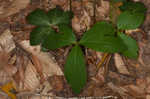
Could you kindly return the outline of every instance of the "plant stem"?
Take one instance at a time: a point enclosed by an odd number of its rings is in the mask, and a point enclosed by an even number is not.
[[[94,22],[93,22],[95,25],[96,21],[96,6],[97,0],[94,0],[93,7],[94,8],[93,11],[94,9],[93,14]]]
[[[70,11],[72,11],[72,0],[69,1]]]

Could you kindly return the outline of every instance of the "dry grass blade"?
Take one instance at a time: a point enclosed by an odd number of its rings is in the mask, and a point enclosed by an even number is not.
[[[105,61],[107,58],[109,54],[108,53],[104,53],[103,57],[102,58],[98,64],[97,67],[97,72],[99,69]]]

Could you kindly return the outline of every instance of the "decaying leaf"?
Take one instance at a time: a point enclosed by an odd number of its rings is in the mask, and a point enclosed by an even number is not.
[[[0,36],[0,52],[3,48],[4,51],[8,53],[14,49],[15,48],[15,44],[13,40],[13,36],[11,34],[10,30],[8,29],[4,31]]]
[[[109,10],[109,2],[105,0],[96,0],[99,2],[97,3],[98,5],[96,8],[96,19],[97,21],[102,20],[106,20],[107,16],[108,18]]]
[[[29,41],[22,41],[20,44],[27,52],[31,54],[31,58],[32,62],[30,61],[27,66],[26,69],[25,73],[24,86],[22,85],[19,86],[18,90],[22,91],[25,90],[35,91],[36,89],[40,87],[41,80],[43,80],[44,83],[44,80],[48,79],[49,76],[58,75],[63,75],[62,71],[61,70],[58,66],[54,61],[52,58],[52,57],[49,53],[43,52],[41,52],[41,50],[40,46],[30,46]]]
[[[145,91],[143,90],[141,90],[141,88],[135,85],[131,84],[131,85],[126,86],[126,88],[128,91],[128,93],[131,93],[129,94],[137,98],[141,98],[145,96],[144,95]]]
[[[69,0],[51,0],[51,3],[55,5],[59,6],[65,10],[65,11],[68,10],[69,10]]]
[[[34,55],[32,55],[32,60],[33,64],[36,69],[36,70],[39,75],[41,79],[41,83],[42,82],[44,81],[43,68],[41,63],[39,59]]]
[[[3,84],[7,83],[13,79],[4,71],[0,71],[0,85],[5,85]]]
[[[127,90],[126,89],[115,85],[111,82],[110,82],[107,84],[109,87],[110,88],[116,92],[118,92],[122,97],[128,95],[126,94]]]
[[[0,19],[3,18],[7,17],[14,14],[19,12],[21,10],[27,7],[27,6],[30,2],[30,0],[14,0],[6,7],[1,7],[0,12]]]
[[[5,71],[3,72],[7,73],[8,76],[12,76],[13,75],[17,72],[17,68],[12,65],[8,63],[8,59],[9,57],[8,52],[7,54],[4,50],[3,53],[1,50],[0,53],[0,72]],[[5,75],[5,74],[4,73],[4,75]]]
[[[31,62],[29,62],[29,64],[27,66],[25,73],[24,86],[26,88],[19,88],[20,90],[25,89],[26,90],[35,91],[35,89],[39,88],[40,84],[40,81],[38,77],[37,78],[37,73],[35,68]],[[21,87],[20,85],[19,87]]]
[[[63,78],[64,77],[55,75],[51,77],[50,76],[48,80],[52,87],[54,91],[59,92],[63,90],[64,86]]]
[[[126,67],[126,66],[123,61],[120,55],[119,54],[115,54],[114,58],[115,62],[115,64],[119,72],[120,73],[129,75],[130,74],[127,68]]]
[[[57,75],[63,75],[62,71],[61,70],[56,63],[53,58],[52,55],[46,52],[41,52],[41,50],[40,46],[30,46],[29,41],[22,41],[20,44],[24,49],[30,53],[31,53],[37,57],[40,61],[43,67],[43,72],[45,77],[47,78],[48,76]]]
[[[72,26],[75,31],[78,32],[86,31],[86,29],[89,29],[91,24],[91,19],[89,15],[86,10],[83,10],[83,15],[81,17],[75,16],[74,17],[72,20]]]

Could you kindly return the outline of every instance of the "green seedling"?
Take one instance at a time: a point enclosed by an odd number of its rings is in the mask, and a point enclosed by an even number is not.
[[[121,32],[117,31],[128,29],[133,29],[139,27],[142,23],[144,19],[144,17],[145,9],[144,12],[139,8],[140,6],[136,9],[134,9],[134,12],[126,3],[122,6],[121,10],[123,11],[118,18],[117,22],[117,26],[115,26],[108,22],[104,21],[98,22],[92,26],[89,30],[85,32],[82,38],[78,41],[77,41],[76,37],[73,32],[72,28],[68,25],[71,23],[72,13],[70,12],[65,12],[58,8],[53,9],[48,12],[47,13],[40,9],[38,9],[32,12],[27,16],[27,20],[30,24],[38,26],[30,33],[30,44],[33,45],[41,45],[44,51],[50,50],[54,50],[65,46],[73,46],[67,58],[64,68],[64,73],[67,81],[70,85],[74,93],[79,94],[85,85],[87,80],[86,63],[84,57],[83,51],[81,48],[81,46],[85,48],[90,48],[96,51],[111,53],[121,53],[125,56],[129,57],[130,58],[137,58],[138,56],[138,47],[135,40]],[[132,3],[136,5],[136,3],[132,2]],[[117,27],[117,29],[115,28],[113,27]]]

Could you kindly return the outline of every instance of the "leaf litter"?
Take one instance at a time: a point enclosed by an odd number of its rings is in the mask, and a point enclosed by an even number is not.
[[[24,49],[26,54],[22,54],[24,51],[18,53],[22,53],[16,55],[17,52],[16,47],[18,48],[14,42],[14,37],[10,34],[13,32],[9,28],[4,32],[6,32],[5,37],[3,33],[0,33],[0,42],[2,54],[0,54],[2,63],[5,63],[1,65],[8,69],[7,65],[10,65],[15,68],[9,71],[10,75],[6,74],[4,71],[0,72],[0,76],[1,80],[0,84],[3,85],[10,81],[14,80],[14,76],[18,75],[21,77],[18,80],[20,84],[16,84],[15,86],[18,87],[19,94],[25,94],[26,92],[29,94],[38,92],[42,92],[42,94],[47,94],[55,96],[60,96],[64,97],[71,96],[75,96],[70,91],[68,86],[59,75],[63,76],[62,67],[60,67],[64,61],[67,55],[61,56],[60,52],[64,52],[68,48],[64,48],[54,51],[52,55],[60,55],[56,57],[62,57],[60,58],[56,58],[56,61],[54,61],[55,57],[51,55],[51,53],[40,52],[39,46],[36,48],[32,48],[27,41],[19,40],[23,41],[18,44],[22,47],[18,50]],[[109,70],[113,75],[107,77],[106,82],[103,78],[103,74],[104,70],[102,68],[97,76],[91,79],[89,77],[89,81],[83,92],[78,96],[102,96],[113,95],[122,99],[134,99],[138,98],[142,99],[149,99],[149,70],[150,71],[148,59],[149,59],[149,37],[146,43],[141,40],[141,35],[136,35],[140,32],[135,32],[131,34],[138,42],[140,49],[144,51],[139,52],[141,55],[138,60],[134,60],[128,59],[119,60],[114,58],[112,60],[124,62],[125,65],[121,65],[118,69],[118,64],[111,63]],[[95,0],[83,0],[83,3],[79,0],[72,0],[72,5],[79,7],[78,11],[73,11],[77,9],[72,7],[72,11],[74,12],[75,16],[72,21],[72,25],[74,29],[79,36],[90,27],[93,23],[93,7],[92,2]],[[4,13],[0,18],[8,17],[12,18],[12,15],[17,18],[18,16],[22,11],[21,9],[24,9],[28,11],[27,6],[30,5],[28,0],[27,0],[22,7],[19,2],[24,2],[22,1],[12,0],[11,6],[4,10],[0,7],[0,13]],[[96,20],[107,20],[107,14],[109,9],[108,4],[109,2],[104,0],[100,0],[100,5],[98,2],[96,9],[97,11]],[[101,58],[97,53],[96,55],[90,51],[92,49],[87,49],[88,53],[86,57],[88,61],[88,67],[96,67],[96,65]],[[49,4],[48,8],[49,10],[57,5],[61,6],[65,10],[69,10],[69,0],[67,0],[63,3],[58,2],[58,0],[52,0],[53,3]],[[150,31],[149,26],[149,19],[148,17],[142,28],[148,36]],[[40,6],[43,5],[48,5],[48,4],[44,2],[52,2],[50,0],[40,1],[38,2],[42,5],[37,5],[32,8],[40,7],[47,10],[46,6]],[[124,84],[122,82],[125,78],[128,82],[130,78],[129,76],[137,80],[132,80],[129,85],[128,83]],[[48,77],[53,77],[53,80],[57,81],[50,81],[53,85],[46,81],[50,78]],[[148,0],[139,0],[148,5]],[[30,96],[31,99],[38,99],[38,96]],[[94,74],[95,69],[91,68],[90,73]],[[109,77],[113,77],[117,80],[111,81]],[[20,32],[28,32],[28,29]],[[144,64],[141,64],[140,60],[142,60]],[[120,84],[116,83],[118,79]],[[41,82],[41,80],[45,80],[45,82]],[[51,89],[56,89],[55,92]],[[125,74],[124,77],[120,75]],[[79,3],[73,3],[77,1]],[[10,8],[14,5],[14,8]],[[15,13],[19,13],[17,14],[15,16]],[[26,19],[21,19],[22,21]],[[5,56],[8,54],[10,56]],[[59,62],[57,65],[57,60]],[[62,86],[65,87],[66,88],[62,88]],[[12,63],[9,61],[12,60]],[[145,86],[148,86],[146,89]],[[5,59],[5,61],[2,60]],[[55,76],[58,75],[58,79],[57,76]],[[143,80],[146,79],[146,81]],[[149,7],[148,10],[149,12]]]

